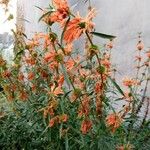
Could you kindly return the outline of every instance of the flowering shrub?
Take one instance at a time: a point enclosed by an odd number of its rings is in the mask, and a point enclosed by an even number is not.
[[[103,150],[107,149],[116,150],[146,149],[150,148],[149,133],[148,134],[149,126],[148,114],[149,104],[149,99],[147,94],[149,78],[149,69],[150,51],[145,51],[144,45],[139,34],[139,40],[137,46],[137,54],[136,58],[137,66],[137,73],[135,77],[127,77],[122,80],[123,85],[120,87],[115,78],[116,69],[112,67],[111,60],[111,51],[113,47],[115,36],[95,32],[93,19],[96,15],[96,10],[90,6],[86,17],[81,17],[79,13],[73,13],[66,0],[52,0],[52,4],[47,11],[40,8],[44,14],[39,20],[47,24],[47,33],[35,33],[32,39],[25,42],[17,41],[15,47],[16,56],[14,59],[14,64],[8,68],[6,61],[0,56],[0,83],[3,89],[3,94],[10,103],[10,110],[1,112],[0,125],[0,147],[3,149],[64,149],[98,149]],[[78,53],[74,45],[75,40],[80,40],[81,36],[85,36],[83,53]],[[93,42],[93,36],[109,39],[103,48]],[[59,35],[51,28],[56,24],[60,24],[61,35]],[[146,110],[140,118],[139,113],[143,105],[146,105]],[[121,101],[122,105],[118,111],[114,103],[115,103]],[[19,33],[23,36],[25,34]]]

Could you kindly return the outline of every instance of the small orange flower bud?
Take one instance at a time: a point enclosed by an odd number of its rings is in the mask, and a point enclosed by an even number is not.
[[[49,127],[53,127],[55,123],[55,119],[53,118],[52,118],[49,123]]]

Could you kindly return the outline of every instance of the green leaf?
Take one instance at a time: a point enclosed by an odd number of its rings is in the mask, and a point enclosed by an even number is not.
[[[69,144],[68,135],[66,133],[65,138],[65,150],[69,150]]]
[[[72,90],[71,90],[67,92],[66,92],[63,97],[64,100],[69,94],[70,94]]]
[[[121,95],[125,96],[123,91],[120,87],[116,82],[114,79],[109,78],[110,80],[116,88],[120,93]]]
[[[52,11],[49,11],[44,14],[39,18],[38,22],[39,22],[45,17],[48,15],[49,15],[53,12],[55,11],[50,10]]]
[[[91,34],[92,34],[99,37],[112,40],[113,39],[117,37],[115,36],[106,34],[95,32],[91,32]]]
[[[16,55],[14,59],[15,60],[16,60],[18,56],[23,54],[24,50],[25,49],[21,50],[16,54]]]
[[[24,33],[21,34],[27,39],[27,35]]]
[[[37,8],[42,11],[44,10],[40,7],[38,6],[34,6]]]
[[[63,44],[63,40],[64,34],[67,28],[67,26],[70,20],[70,17],[69,17],[66,22],[65,25],[65,26],[61,35],[61,46]]]

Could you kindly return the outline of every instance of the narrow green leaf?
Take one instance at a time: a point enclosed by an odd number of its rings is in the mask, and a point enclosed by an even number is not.
[[[64,99],[69,95],[72,90],[69,90],[71,91],[66,92],[63,97],[63,99]]]
[[[44,10],[40,7],[38,6],[34,6],[37,8],[42,11]]]
[[[122,98],[119,98],[115,99],[115,101],[120,101],[124,99]]]
[[[61,35],[61,46],[63,44],[63,40],[64,34],[67,28],[67,26],[70,20],[70,17],[69,17],[66,22],[65,25],[65,26]]]
[[[50,10],[52,11],[49,11],[44,14],[39,18],[38,22],[39,22],[45,17],[48,15],[49,15],[53,12],[55,11]]]
[[[69,150],[69,146],[68,135],[66,133],[65,138],[65,150]]]
[[[27,39],[27,35],[24,33],[21,34]]]
[[[16,58],[24,52],[24,48],[23,50],[19,51],[16,55],[14,59],[15,61],[16,59]]]
[[[106,34],[95,32],[91,32],[91,34],[92,34],[99,37],[112,40],[113,39],[117,37],[115,36]]]
[[[116,82],[116,81],[110,78],[109,77],[110,80],[116,88],[120,93],[121,95],[125,96],[123,91],[120,87]]]

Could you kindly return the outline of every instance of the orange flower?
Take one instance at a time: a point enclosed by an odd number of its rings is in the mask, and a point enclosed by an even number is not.
[[[11,76],[11,72],[8,70],[4,70],[6,71],[2,72],[2,77],[5,78],[9,78]]]
[[[88,116],[90,111],[90,101],[88,97],[86,96],[84,96],[84,100],[83,100],[80,108],[79,109],[78,116],[81,117],[85,115],[86,116]]]
[[[30,57],[29,57],[25,59],[25,62],[30,65],[32,66],[33,64],[34,66],[36,62],[34,58]]]
[[[48,78],[48,73],[45,71],[43,70],[39,73],[41,73],[42,78]]]
[[[53,94],[54,96],[58,96],[59,94],[63,94],[64,93],[61,86],[55,87],[55,85],[52,85],[51,88],[51,92],[49,92],[49,94]]]
[[[140,83],[136,80],[131,78],[127,78],[127,77],[123,79],[123,85],[129,87],[134,85],[138,85]]]
[[[59,116],[58,115],[52,118],[49,123],[49,127],[53,127],[54,125],[58,123],[65,122],[68,120],[68,115],[64,114]]]
[[[115,149],[117,150],[125,150],[124,147],[125,146],[120,146]]]
[[[31,86],[32,92],[35,92],[37,87],[35,86],[37,85],[33,85]]]
[[[44,57],[44,60],[47,62],[53,61],[56,55],[56,53],[54,52],[47,52]]]
[[[56,67],[57,69],[59,65],[58,62],[53,61],[53,62],[49,64],[49,68],[52,70],[56,69]]]
[[[94,23],[91,21],[92,19],[95,15],[95,9],[92,9],[86,17],[87,18],[82,18],[79,14],[79,12],[76,17],[69,22],[66,30],[64,34],[64,39],[66,43],[70,43],[75,40],[79,38],[82,34],[83,33],[86,31],[91,32],[94,26]]]
[[[60,123],[63,122],[67,122],[68,118],[68,115],[66,114],[64,114],[59,117],[59,121]]]
[[[22,72],[21,72],[18,77],[18,80],[23,81],[24,80],[24,76]]]
[[[115,132],[116,129],[121,125],[122,121],[122,120],[119,114],[114,113],[109,115],[106,117],[106,123],[110,128],[111,126],[111,131],[114,132]]]
[[[95,85],[94,90],[95,88],[95,93],[97,94],[101,92],[103,88],[102,85],[102,83],[101,82],[97,82]]]
[[[82,134],[86,134],[91,130],[92,126],[92,121],[90,120],[85,119],[84,121],[83,119],[81,126],[81,130]]]
[[[36,75],[32,72],[31,71],[28,75],[28,80],[33,80],[35,76]]]
[[[107,59],[104,59],[101,61],[102,65],[104,65],[108,70],[111,66],[111,62]]]
[[[59,86],[61,87],[63,85],[64,81],[64,75],[60,75],[59,77],[55,77],[54,80],[56,80]]]
[[[67,71],[68,71],[72,70],[75,64],[75,61],[71,59],[69,59],[69,61],[68,59],[66,63],[65,63]]]
[[[67,19],[67,17],[69,13],[69,7],[67,1],[68,0],[52,0],[52,2],[55,8],[55,11],[51,13],[51,15],[45,18],[47,23],[51,23],[49,24],[56,22],[62,22],[66,17]]]
[[[27,100],[28,96],[26,92],[25,91],[21,91],[19,97],[22,101],[23,101]]]
[[[52,118],[49,123],[49,127],[53,127],[55,123],[55,118]]]

